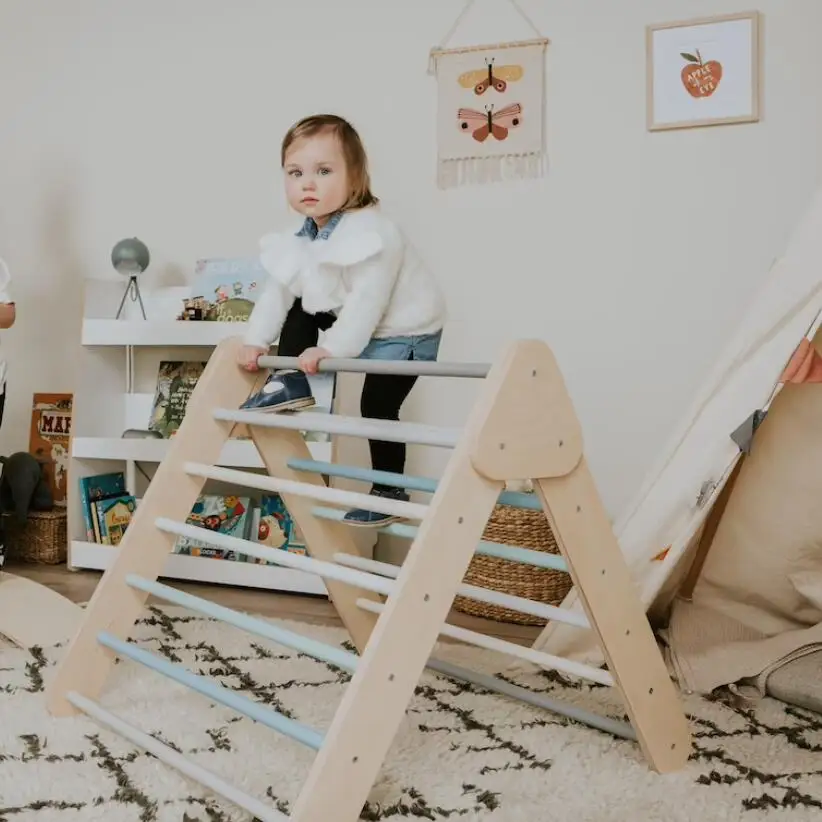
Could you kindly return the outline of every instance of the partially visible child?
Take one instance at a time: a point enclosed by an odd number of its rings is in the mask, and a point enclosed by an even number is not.
[[[316,374],[321,360],[328,357],[431,361],[437,358],[446,312],[443,295],[434,278],[396,224],[384,213],[371,190],[366,152],[357,132],[348,121],[333,115],[316,115],[299,121],[287,132],[281,147],[281,162],[285,175],[285,192],[289,205],[306,219],[296,234],[281,233],[266,235],[261,241],[261,261],[270,275],[250,316],[238,364],[252,372],[258,369],[257,361],[279,337],[277,355],[298,357],[300,370],[272,371],[260,392],[247,399],[241,408],[260,411],[281,411],[309,407],[315,403],[306,374]],[[360,406],[362,417],[398,421],[400,408],[417,380],[415,376],[368,374],[364,380]],[[403,443],[368,441],[374,470],[403,473],[407,449]],[[346,514],[347,523],[379,527],[397,518],[357,509]],[[403,489],[375,482],[370,492],[381,497],[409,500]],[[318,345],[320,331],[325,332],[322,345]]]
[[[8,329],[14,325],[16,318],[16,306],[11,294],[11,277],[8,264],[0,257],[0,329]],[[6,387],[7,365],[5,359],[0,359],[0,426],[2,422],[6,397]]]
[[[0,257],[0,329],[10,328],[14,324],[16,317],[16,307],[11,295],[11,276],[7,263]],[[4,359],[0,359],[0,425],[2,425],[6,398],[6,387],[7,365]],[[5,558],[5,542],[2,524],[0,524],[0,570],[3,566]]]

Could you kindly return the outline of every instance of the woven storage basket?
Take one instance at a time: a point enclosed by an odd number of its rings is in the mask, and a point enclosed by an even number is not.
[[[506,560],[475,554],[464,578],[465,583],[525,598],[545,604],[559,604],[572,588],[571,578],[567,573]],[[560,553],[552,531],[544,513],[498,504],[484,531],[483,540],[555,554]],[[454,601],[455,609],[467,614],[503,622],[543,626],[548,620],[457,595]]]
[[[67,511],[61,507],[53,510],[44,512],[29,511],[27,523],[19,524],[15,516],[4,516],[6,559],[43,564],[59,564],[67,560]]]

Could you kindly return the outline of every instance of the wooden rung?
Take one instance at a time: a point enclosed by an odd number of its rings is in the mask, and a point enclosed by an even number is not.
[[[127,584],[153,596],[191,611],[196,612],[295,650],[302,654],[349,671],[356,670],[357,659],[356,655],[346,650],[317,641],[264,620],[256,618],[158,582],[153,582],[130,574],[126,580]]]
[[[535,617],[558,621],[584,629],[590,628],[587,616],[566,610],[554,605],[544,603],[478,586],[463,583],[459,585],[456,595],[528,614]],[[391,564],[342,553],[337,553],[334,557],[335,561],[341,565],[367,573],[375,574],[395,579],[401,575],[402,567]]]
[[[479,647],[516,657],[542,667],[550,668],[579,678],[583,678],[607,686],[614,686],[614,680],[608,671],[564,658],[552,655],[527,647],[444,623],[441,629],[442,635]],[[384,604],[358,598],[357,606],[377,614],[383,613]]]
[[[279,712],[217,684],[210,678],[190,671],[140,647],[112,636],[106,632],[101,632],[98,637],[99,643],[122,657],[126,657],[181,684],[186,686],[219,704],[232,708],[248,717],[305,745],[316,750],[321,747],[323,735],[314,729],[293,720]]]
[[[150,593],[166,594],[167,601],[184,601],[154,586],[179,535],[321,576],[358,653],[342,660],[353,675],[327,730],[294,731],[319,750],[308,774],[292,802],[291,822],[357,822],[425,668],[572,718],[637,743],[652,768],[662,773],[684,768],[691,749],[688,721],[659,651],[584,456],[580,426],[554,356],[541,340],[514,342],[485,373],[475,405],[463,427],[449,428],[314,413],[272,414],[237,410],[253,388],[255,377],[236,366],[241,340],[237,337],[218,346],[187,405],[186,416],[158,470],[47,689],[47,707],[57,717],[81,708],[143,747],[152,746],[159,757],[264,820],[283,820],[276,811],[233,790],[205,771],[189,766],[101,710],[96,701],[117,654],[135,655],[126,640]],[[556,566],[567,570],[584,609],[583,615],[462,582],[508,480],[533,479],[536,496],[560,548]],[[313,431],[453,449],[441,478],[417,489],[431,494],[429,506],[386,500],[327,487],[300,432]],[[513,684],[464,669],[431,655],[441,634],[611,686],[624,700],[628,723],[565,706]],[[472,597],[589,629],[603,650],[607,671],[539,653],[447,624],[455,596]],[[306,542],[307,557],[186,524],[185,520],[208,479],[279,493]],[[375,562],[363,553],[339,517],[315,516],[316,500],[418,520],[419,526],[394,525],[412,543],[401,567]],[[215,467],[224,445],[237,425],[246,425],[268,474],[264,475]],[[220,612],[233,625],[266,634],[259,624]],[[398,366],[352,362],[349,370],[390,370]],[[461,370],[448,365],[417,369],[442,376]],[[287,633],[278,636],[299,651],[300,640]],[[185,602],[204,613],[211,609],[197,598]],[[190,684],[210,696],[211,687],[198,680]],[[275,742],[266,756],[282,755]],[[330,658],[328,646],[312,649]]]
[[[562,557],[551,553],[493,542],[481,539],[476,548],[477,555],[487,556],[546,569],[567,572],[567,565]],[[392,523],[378,528],[377,532],[412,540],[416,538],[418,531],[418,527],[402,523]],[[345,512],[337,509],[316,506],[311,510],[316,517],[344,523]]]
[[[347,372],[351,373],[470,378],[486,378],[490,367],[484,363],[454,363],[418,360],[403,361],[393,360],[335,358],[328,358],[319,362],[318,369],[321,373],[338,372]],[[258,365],[262,368],[281,370],[299,370],[299,357],[263,356],[258,359]]]
[[[391,594],[396,586],[394,581],[371,573],[285,550],[272,548],[247,540],[186,523],[159,518],[155,522],[157,529],[166,533],[204,542],[211,546],[242,555],[251,556],[280,566],[334,580],[355,587],[385,595]]]
[[[427,664],[429,669],[447,677],[474,685],[480,688],[499,694],[552,713],[563,716],[611,735],[636,742],[638,737],[630,723],[593,712],[569,703],[554,699],[541,692],[532,691],[505,680],[458,666],[440,659],[431,658]]]
[[[217,775],[182,755],[172,747],[159,741],[154,737],[140,730],[100,705],[76,692],[69,692],[66,696],[69,702],[81,711],[127,740],[151,754],[160,761],[176,769],[183,775],[201,784],[249,813],[259,822],[290,822],[288,817],[227,782]]]
[[[437,480],[430,478],[364,468],[356,466],[313,460],[295,460],[288,461],[289,467],[298,471],[385,485],[432,494],[436,491],[438,484]],[[542,511],[541,503],[535,495],[521,492],[503,491],[499,497],[499,504],[530,510]]]
[[[421,520],[426,516],[428,506],[399,500],[395,500],[313,484],[277,478],[257,473],[192,462],[187,462],[184,467],[186,473],[199,477],[276,493],[296,495],[353,508],[365,509],[403,518]]]
[[[303,411],[283,413],[237,410],[226,408],[214,408],[213,415],[216,420],[256,427],[329,434],[436,447],[453,448],[460,439],[461,429],[440,427],[414,423],[385,421],[376,419],[340,416],[324,413]]]

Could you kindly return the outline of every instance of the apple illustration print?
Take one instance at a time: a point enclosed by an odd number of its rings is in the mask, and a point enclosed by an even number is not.
[[[721,80],[723,71],[721,63],[715,59],[704,62],[698,48],[695,55],[681,51],[681,56],[688,62],[681,72],[681,80],[687,91],[693,98],[701,98],[710,97],[716,90]]]

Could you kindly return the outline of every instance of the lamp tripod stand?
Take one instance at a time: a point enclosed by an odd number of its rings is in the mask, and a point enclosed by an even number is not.
[[[148,319],[147,318],[136,274],[129,275],[129,281],[124,292],[116,317],[116,320],[120,318],[127,296],[131,295],[132,301],[139,301],[142,314],[144,319]]]

